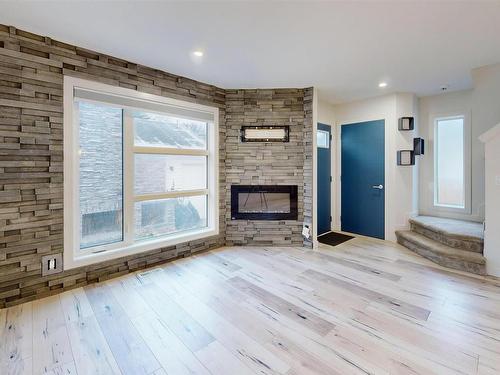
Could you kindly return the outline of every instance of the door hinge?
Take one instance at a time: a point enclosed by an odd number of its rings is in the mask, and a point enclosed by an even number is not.
[[[330,133],[329,138],[329,140],[332,141],[332,135]]]
[[[332,222],[332,216],[330,216],[330,222]]]
[[[331,175],[330,177],[330,182],[334,181],[333,180],[333,177]]]

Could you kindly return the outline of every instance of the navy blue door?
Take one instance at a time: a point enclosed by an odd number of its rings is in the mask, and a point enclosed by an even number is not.
[[[341,129],[341,227],[343,231],[384,239],[385,216],[385,198],[384,189],[385,173],[384,120],[343,125]]]
[[[317,158],[318,162],[317,167],[317,193],[318,207],[317,211],[318,225],[317,227],[318,235],[331,231],[331,126],[319,123],[318,122],[317,153]]]

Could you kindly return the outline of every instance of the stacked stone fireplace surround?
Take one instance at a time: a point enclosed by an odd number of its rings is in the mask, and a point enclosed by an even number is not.
[[[261,245],[266,246],[303,245],[301,231],[303,223],[310,224],[312,215],[312,88],[251,90],[227,90],[60,42],[8,26],[0,26],[0,308],[25,302],[114,277],[201,251],[228,245]],[[45,277],[41,276],[41,256],[63,252],[63,75],[72,76],[149,93],[219,107],[219,212],[220,232],[218,236],[180,244],[72,270]],[[288,221],[232,221],[230,215],[230,184],[297,184],[299,193],[298,220]],[[290,125],[290,142],[285,144],[263,144],[243,145],[238,140],[240,127],[244,125],[277,125]]]

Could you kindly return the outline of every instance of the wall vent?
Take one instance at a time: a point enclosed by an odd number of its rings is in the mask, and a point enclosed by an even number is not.
[[[153,268],[144,271],[137,274],[137,276],[139,279],[146,278],[149,276],[150,276],[159,272],[161,272],[164,270],[161,268]]]

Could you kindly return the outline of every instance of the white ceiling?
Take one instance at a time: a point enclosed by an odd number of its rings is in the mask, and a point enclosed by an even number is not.
[[[0,22],[66,42],[226,88],[317,87],[323,99],[335,103],[374,96],[393,91],[412,92],[422,95],[437,93],[442,85],[449,85],[452,91],[471,87],[470,69],[500,61],[500,1],[472,1],[466,2],[445,1],[339,2],[224,2],[110,1],[106,2],[72,1],[7,1],[0,4]],[[206,55],[198,62],[190,53],[196,49],[202,49]],[[377,88],[380,81],[388,81],[388,88]]]

